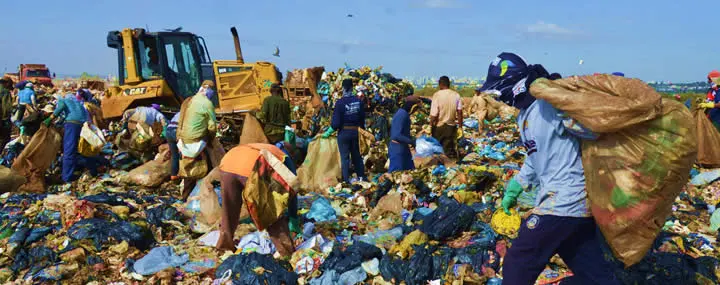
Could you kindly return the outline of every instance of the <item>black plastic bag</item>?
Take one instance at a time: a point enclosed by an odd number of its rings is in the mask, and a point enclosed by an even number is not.
[[[616,271],[616,275],[623,284],[648,284],[652,285],[677,284],[704,284],[697,281],[701,277],[709,280],[714,284],[718,284],[718,280],[714,273],[715,267],[717,260],[711,257],[700,259],[695,259],[687,255],[675,253],[655,252],[647,255],[639,263],[632,266],[627,269],[623,269],[619,265]]]
[[[269,284],[283,284],[292,285],[297,284],[297,274],[284,268],[279,264],[269,255],[263,255],[256,253],[234,255],[228,258],[216,269],[215,274],[216,278],[220,278],[224,275],[226,271],[231,270],[231,279],[234,284],[256,284],[260,285]],[[262,272],[254,270],[257,268],[263,268]]]
[[[99,194],[82,197],[81,200],[84,200],[98,204],[106,204],[112,206],[126,206],[127,204],[123,199],[123,198],[117,195],[114,195],[106,193],[101,193]]]
[[[28,250],[22,249],[15,254],[13,262],[10,268],[16,274],[24,269],[31,268],[31,269],[27,274],[31,275],[44,268],[60,261],[56,253],[49,248],[43,246],[39,246]]]
[[[364,261],[370,260],[374,258],[382,259],[382,251],[373,245],[362,242],[355,242],[354,244],[348,247],[343,252],[338,246],[334,247],[332,251],[322,264],[320,268],[322,271],[335,270],[339,275],[348,271],[356,268],[361,265]]]
[[[181,221],[183,217],[181,213],[178,212],[176,208],[166,205],[161,205],[145,211],[148,223],[159,227],[162,226],[164,221],[174,220],[177,221]]]
[[[423,221],[422,225],[418,226],[420,230],[434,240],[443,241],[457,236],[468,229],[469,229],[475,219],[475,213],[473,209],[466,205],[460,203],[453,199],[449,198],[443,196],[440,200],[440,205],[427,217]]]
[[[108,238],[111,237],[118,241],[127,241],[129,245],[133,246],[141,250],[147,250],[155,241],[151,232],[146,228],[127,222],[111,222],[101,219],[94,218],[79,221],[72,226],[68,231],[68,236],[74,240],[92,239],[96,247],[100,251],[104,242],[108,242]]]

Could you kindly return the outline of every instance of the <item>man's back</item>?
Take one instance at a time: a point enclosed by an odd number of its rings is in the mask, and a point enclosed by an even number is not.
[[[270,96],[265,99],[262,108],[262,112],[264,113],[265,123],[283,127],[289,125],[290,119],[290,105],[286,100],[279,96]]]
[[[437,126],[448,125],[455,125],[455,122],[457,114],[457,110],[462,108],[460,96],[458,93],[450,89],[436,91],[433,96],[431,106],[431,116],[436,116],[438,119]]]

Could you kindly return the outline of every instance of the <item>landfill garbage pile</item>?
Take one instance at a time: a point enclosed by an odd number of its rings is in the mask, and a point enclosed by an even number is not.
[[[411,116],[413,137],[424,138],[425,146],[415,150],[415,170],[386,174],[387,145],[379,141],[368,145],[365,154],[370,181],[348,184],[335,182],[324,187],[299,188],[298,201],[302,233],[296,237],[296,250],[289,259],[275,258],[276,249],[266,232],[257,231],[244,208],[236,235],[238,247],[235,252],[218,252],[214,247],[219,237],[217,223],[222,203],[219,186],[210,175],[198,183],[187,202],[179,201],[181,185],[166,178],[126,153],[114,149],[113,131],[103,130],[108,142],[100,152],[109,162],[110,171],[97,178],[83,177],[72,185],[51,184],[45,193],[3,193],[0,200],[0,282],[25,281],[30,283],[59,282],[63,284],[135,284],[402,284],[502,284],[503,259],[517,234],[520,218],[527,216],[535,201],[535,190],[527,191],[519,198],[519,211],[507,216],[500,208],[504,183],[518,172],[525,156],[512,115],[498,116],[480,126],[473,115],[466,117],[459,141],[462,159],[450,162],[429,136],[427,103]],[[624,284],[718,284],[720,211],[715,211],[720,199],[720,170],[694,168],[691,179],[673,205],[673,211],[646,257],[639,263],[626,269],[618,262],[616,274]],[[328,73],[323,82],[330,84],[328,94],[336,94],[341,76],[348,76],[378,85],[379,90],[395,90],[406,86],[377,71],[362,68],[353,72]],[[536,284],[555,284],[572,273],[557,255],[542,273]],[[50,178],[57,175],[59,164],[55,161],[46,175]],[[161,164],[166,158],[162,151],[149,165]],[[378,128],[369,130],[374,137],[383,131]],[[388,109],[382,115],[391,116]]]

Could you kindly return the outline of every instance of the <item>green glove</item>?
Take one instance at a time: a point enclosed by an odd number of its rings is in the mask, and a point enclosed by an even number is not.
[[[53,118],[51,117],[49,117],[43,121],[43,124],[46,126],[50,126],[51,123]]]
[[[166,138],[166,133],[167,129],[165,128],[164,127],[161,133],[161,137],[163,138]]]
[[[329,127],[326,131],[326,132],[322,134],[322,138],[328,138],[334,131],[332,127]]]
[[[522,185],[513,178],[507,183],[504,196],[502,200],[502,206],[506,214],[510,215],[510,209],[516,205],[518,197],[519,197],[523,190]]]
[[[289,226],[290,232],[298,234],[301,234],[302,232],[299,226],[299,223],[297,217],[293,218],[289,218]]]

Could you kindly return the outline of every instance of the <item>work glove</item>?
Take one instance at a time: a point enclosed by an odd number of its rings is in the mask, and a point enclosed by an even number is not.
[[[706,102],[704,103],[700,103],[699,106],[701,108],[715,108],[715,103],[710,102]]]
[[[322,138],[326,138],[330,137],[330,136],[334,131],[332,127],[330,127],[322,134]]]
[[[519,197],[523,190],[523,187],[513,178],[507,183],[503,199],[502,200],[502,206],[506,214],[510,215],[510,209],[516,205],[518,197]]]
[[[51,123],[53,118],[51,117],[49,117],[47,118],[43,121],[43,124],[46,126],[50,126]]]
[[[298,218],[296,217],[294,217],[289,218],[289,229],[291,233],[302,234],[302,230],[301,230],[299,225]]]
[[[462,126],[459,126],[457,130],[457,139],[461,139],[462,138],[464,133],[463,132]]]

